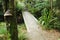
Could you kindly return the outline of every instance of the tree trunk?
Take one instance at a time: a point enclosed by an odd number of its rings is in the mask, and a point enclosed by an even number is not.
[[[2,4],[3,8],[3,13],[5,13],[8,9],[9,4],[8,6],[9,3],[9,0],[3,0]],[[4,16],[4,19],[6,23],[6,27],[8,32],[9,30],[8,31],[9,27],[7,20],[6,20]]]
[[[60,22],[60,0],[56,0],[56,4],[57,8],[59,11],[57,14],[57,16],[59,19]]]
[[[51,10],[53,10],[53,0],[50,0]]]
[[[14,10],[14,0],[9,0],[9,8],[11,11],[12,16],[13,15],[10,21],[10,28],[11,40],[18,40],[18,35],[17,24],[16,18],[16,14]]]
[[[8,8],[8,2],[10,1],[6,0],[3,0],[2,4],[3,8],[3,9],[4,14],[7,10]]]

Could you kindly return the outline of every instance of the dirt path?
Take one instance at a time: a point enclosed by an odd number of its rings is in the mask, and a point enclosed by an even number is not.
[[[29,34],[28,32],[28,40],[60,40],[60,32],[56,30],[47,30],[49,31],[40,29],[42,31],[39,32],[35,32],[35,30],[33,34],[31,33]],[[41,28],[41,27],[40,26],[40,28]],[[41,33],[42,33],[42,34],[41,35]]]
[[[31,14],[29,13],[31,12],[26,11],[24,12],[23,13],[23,17],[26,25],[27,31],[28,35],[27,33],[28,37],[28,40],[58,40],[59,36],[60,38],[60,33],[56,31],[46,31],[42,30],[40,25],[39,24],[37,19]]]

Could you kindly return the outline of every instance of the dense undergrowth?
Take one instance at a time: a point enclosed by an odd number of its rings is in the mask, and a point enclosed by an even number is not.
[[[0,40],[10,40],[10,34],[7,32],[5,22],[0,22]],[[26,31],[25,25],[23,24],[19,24],[18,27],[18,33],[19,37],[18,35],[19,39],[20,40],[27,40]]]
[[[56,15],[56,13],[52,12],[50,11],[52,10],[47,11],[49,10],[45,8],[42,12],[42,16],[39,18],[39,22],[43,25],[44,25],[44,28],[49,29],[58,29],[59,31],[60,27],[60,23],[59,19]]]

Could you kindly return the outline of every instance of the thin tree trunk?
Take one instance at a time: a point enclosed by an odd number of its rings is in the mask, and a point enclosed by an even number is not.
[[[18,40],[18,34],[17,23],[16,18],[16,14],[14,10],[14,0],[9,0],[9,8],[11,11],[12,16],[13,15],[11,20],[10,21],[10,28],[11,40]]]
[[[53,9],[53,0],[50,0],[51,4],[50,2],[51,8],[52,11]]]
[[[53,0],[49,0],[51,12],[53,9]]]
[[[3,0],[2,4],[3,8],[3,12],[5,13],[7,11],[8,7],[8,0]]]
[[[56,0],[56,5],[60,10],[60,0]]]
[[[60,4],[60,0],[56,0],[56,5],[59,11],[60,11]],[[57,16],[59,19],[60,22],[60,12],[59,13],[58,11]]]

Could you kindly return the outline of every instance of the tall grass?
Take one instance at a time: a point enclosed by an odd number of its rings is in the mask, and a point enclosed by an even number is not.
[[[49,29],[60,29],[60,23],[59,19],[54,12],[52,12],[49,8],[49,11],[46,7],[42,12],[42,16],[39,18],[39,22],[43,25],[45,26],[42,28]]]

